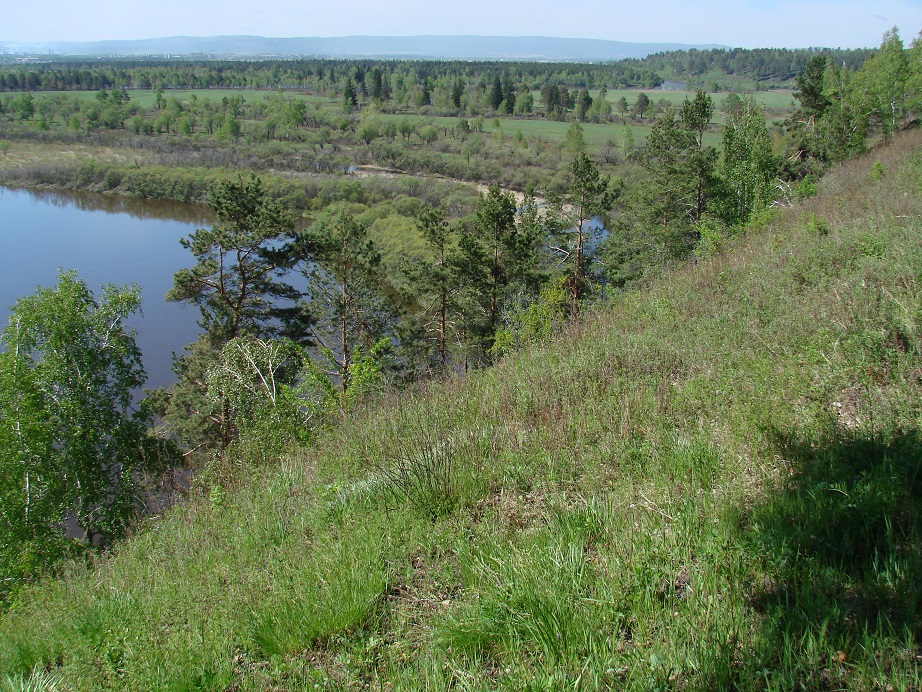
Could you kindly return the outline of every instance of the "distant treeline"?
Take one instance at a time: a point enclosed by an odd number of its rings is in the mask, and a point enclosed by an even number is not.
[[[644,58],[625,62],[632,62],[638,70],[652,72],[662,75],[668,74],[674,78],[697,78],[705,76],[712,72],[721,72],[758,81],[782,82],[791,80],[803,72],[811,59],[819,55],[827,58],[835,65],[856,71],[866,59],[875,53],[877,49],[828,49],[824,48],[786,49],[777,48],[751,49],[734,48],[705,50],[694,49],[653,54]]]
[[[490,84],[498,77],[537,89],[549,82],[584,88],[655,87],[663,81],[652,71],[628,61],[609,64],[506,62],[332,60],[310,59],[306,60],[197,61],[88,60],[84,62],[53,62],[0,68],[0,91],[94,90],[116,88],[192,88],[196,89],[219,88],[291,88],[325,92],[330,89],[342,88],[350,77],[359,91],[371,92],[373,74],[391,83],[422,85],[426,82],[453,81],[459,78],[469,85]]]
[[[550,83],[588,89],[637,87],[650,89],[660,85],[664,76],[695,78],[716,71],[760,81],[785,82],[801,74],[812,57],[821,54],[855,71],[874,51],[870,49],[847,50],[831,49],[716,49],[708,51],[693,50],[654,54],[643,59],[629,59],[607,64],[482,61],[333,60],[324,59],[227,61],[119,60],[50,61],[43,64],[0,66],[0,91],[35,91],[174,88],[203,89],[214,88],[299,89],[326,94],[331,91],[340,94],[350,79],[360,93],[369,94],[383,83],[384,88],[452,84],[459,80],[467,86],[485,88],[498,79],[537,90]]]

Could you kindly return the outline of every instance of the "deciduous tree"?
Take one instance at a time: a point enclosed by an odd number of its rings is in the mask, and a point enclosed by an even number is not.
[[[722,175],[727,196],[724,216],[728,223],[746,222],[753,212],[768,205],[771,200],[777,165],[772,153],[772,145],[763,111],[751,96],[744,100],[740,114],[728,118],[724,127]]]
[[[908,56],[895,26],[884,35],[882,44],[877,54],[868,59],[857,73],[851,85],[853,92],[888,140],[912,118],[912,106],[911,72]]]
[[[241,336],[228,341],[207,371],[208,393],[216,407],[222,406],[225,401],[229,402],[241,439],[257,449],[259,456],[265,459],[282,452],[292,441],[303,437],[307,432],[301,410],[301,406],[295,394],[294,385],[302,364],[303,350],[289,340],[264,339],[252,336]]]
[[[7,327],[0,336],[0,498],[0,523],[5,537],[0,548],[0,592],[7,581],[39,567],[60,549],[61,527],[69,513],[88,534],[102,533],[110,538],[125,529],[136,508],[137,474],[171,460],[170,447],[147,435],[150,419],[146,408],[135,407],[135,395],[146,379],[134,334],[124,321],[141,307],[138,287],[106,286],[98,300],[74,272],[62,273],[55,288],[41,288],[33,295],[16,301]]]

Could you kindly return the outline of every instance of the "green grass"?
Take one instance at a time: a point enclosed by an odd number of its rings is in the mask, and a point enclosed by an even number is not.
[[[541,137],[552,142],[562,142],[571,123],[535,118],[523,118],[499,117],[504,133],[513,137],[520,130],[525,137]],[[209,89],[187,90],[165,90],[164,98],[174,98],[187,106],[193,93],[198,99],[219,103],[224,97],[241,96],[251,102],[260,101],[277,92],[270,90],[232,89]],[[623,95],[631,106],[643,90],[654,103],[664,99],[674,106],[681,106],[686,97],[694,97],[694,92],[627,89],[609,91],[606,98],[614,105]],[[377,118],[383,122],[409,120],[415,123],[428,122],[439,128],[455,128],[459,119],[454,117],[413,114],[377,114]],[[622,124],[604,124],[582,123],[587,144],[597,147],[609,140],[616,140]],[[774,90],[754,93],[756,100],[768,108],[784,111],[791,110],[792,91]],[[286,91],[285,98],[301,99],[328,112],[337,114],[341,112],[341,100]],[[155,105],[155,93],[150,90],[131,90],[131,100],[147,109]],[[635,143],[640,146],[649,134],[650,124],[636,124],[628,118],[627,124],[632,129]],[[42,92],[42,95],[69,95],[88,100],[95,99],[95,92]],[[718,147],[720,140],[719,133],[706,133],[706,143]],[[718,109],[715,124],[721,121],[719,106],[726,94],[713,94],[713,98]],[[484,117],[484,132],[493,133],[493,117]],[[591,90],[592,98],[598,98],[598,90]],[[536,100],[540,98],[540,93],[536,92]]]
[[[512,355],[489,370],[389,397],[350,417],[308,450],[294,450],[272,467],[230,466],[227,494],[203,488],[188,503],[149,523],[92,567],[70,566],[61,577],[27,588],[0,621],[0,678],[77,690],[382,688],[407,689],[917,690],[922,686],[922,467],[922,135],[912,134],[870,157],[838,167],[819,182],[819,196],[764,217],[722,255],[676,270],[644,289],[615,297],[552,341]]]
[[[680,106],[686,98],[693,99],[696,91],[674,91],[664,90],[623,89],[607,91],[606,99],[614,105],[623,97],[627,100],[629,106],[633,106],[639,94],[643,92],[655,103],[663,99],[675,106]],[[758,103],[762,104],[765,108],[788,110],[792,109],[791,103],[796,101],[791,90],[768,90],[752,93]],[[722,92],[710,94],[718,108],[727,94]],[[591,90],[590,95],[596,99],[599,94],[599,90]]]
[[[241,96],[248,101],[261,101],[279,91],[270,89],[216,89],[170,89],[163,92],[165,99],[174,98],[183,103],[188,103],[194,94],[199,100],[207,99],[219,103],[224,97]],[[614,104],[622,97],[626,98],[629,104],[633,105],[639,93],[644,92],[654,102],[664,99],[674,105],[680,105],[686,97],[693,98],[695,91],[667,91],[655,89],[632,88],[607,90],[607,100]],[[769,108],[789,109],[793,96],[793,90],[778,90],[757,91],[753,94],[758,101]],[[312,104],[316,104],[337,110],[341,108],[342,99],[300,93],[295,91],[283,91],[285,97],[300,99]],[[156,102],[154,90],[133,89],[128,92],[132,101],[146,108],[152,107]],[[89,100],[96,99],[96,91],[44,91],[35,93],[41,96],[74,96]],[[718,102],[726,95],[722,93],[711,95]],[[600,90],[592,89],[589,94],[595,99],[598,95]],[[540,100],[540,92],[534,94],[537,104]]]
[[[500,119],[501,124],[504,134],[514,136],[517,131],[521,131],[523,135],[530,138],[541,137],[552,142],[561,142],[565,140],[567,132],[573,123],[538,119],[523,120],[513,119]],[[618,141],[622,125],[606,124],[581,123],[587,145],[594,147],[598,146],[609,140]],[[649,134],[651,128],[647,125],[630,125],[633,132],[635,145],[640,145]],[[484,128],[486,132],[493,132],[494,128],[492,119],[485,119]]]
[[[194,94],[198,100],[209,100],[213,103],[220,103],[224,97],[240,96],[250,102],[263,100],[267,97],[279,92],[275,90],[236,89],[165,89],[163,95],[166,100],[175,99],[181,103],[188,104]],[[133,89],[128,91],[131,101],[145,108],[152,108],[156,103],[156,95],[154,90]],[[87,100],[95,100],[97,92],[91,91],[45,91],[36,93],[40,96],[58,96],[75,97]],[[315,96],[286,91],[284,97],[301,99],[311,104],[318,103],[325,105],[332,102],[325,97]]]
[[[531,138],[539,137],[553,143],[565,141],[567,133],[573,122],[549,120],[542,118],[524,118],[502,117],[498,119],[503,133],[508,138],[514,138],[517,132],[521,132],[524,137]],[[617,142],[624,124],[607,124],[579,123],[583,129],[585,142],[591,147],[597,147],[609,141]],[[455,117],[379,114],[377,118],[385,122],[389,120],[396,122],[406,119],[416,123],[428,122],[439,128],[453,129],[460,120]],[[649,134],[652,126],[648,124],[634,124],[628,119],[628,126],[632,130],[635,146],[641,145]],[[718,147],[721,139],[718,132],[708,132],[705,136],[705,144]],[[493,134],[496,129],[493,118],[484,118],[483,131],[488,134]]]

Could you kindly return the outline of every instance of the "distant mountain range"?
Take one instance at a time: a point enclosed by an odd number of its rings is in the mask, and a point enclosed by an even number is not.
[[[543,37],[459,36],[374,36],[270,38],[256,36],[174,37],[139,40],[119,40],[88,42],[49,42],[32,44],[0,41],[0,50],[7,53],[94,56],[138,56],[281,57],[300,56],[342,58],[352,57],[383,58],[420,58],[564,61],[612,61],[627,58],[641,58],[653,53],[694,48],[707,49],[724,46],[669,43],[638,43],[604,40]]]

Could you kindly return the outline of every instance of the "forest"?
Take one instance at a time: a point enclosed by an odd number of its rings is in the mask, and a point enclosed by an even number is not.
[[[83,689],[176,686],[197,679],[198,689],[262,689],[264,676],[330,685],[389,680],[409,686],[413,665],[440,687],[451,670],[531,676],[535,687],[817,689],[822,672],[851,690],[881,679],[918,681],[919,599],[898,574],[918,575],[918,271],[889,260],[880,220],[846,219],[843,201],[916,175],[912,196],[887,198],[893,217],[914,220],[918,205],[918,151],[897,162],[900,144],[915,135],[922,109],[922,39],[905,46],[895,29],[875,51],[687,51],[609,65],[373,61],[91,62],[0,67],[0,184],[80,190],[206,204],[214,223],[183,238],[190,268],[178,271],[166,299],[196,307],[201,335],[174,359],[175,384],[139,395],[146,378],[126,317],[140,308],[137,288],[110,286],[95,294],[74,272],[22,299],[0,335],[0,670],[9,682],[77,675]],[[215,623],[158,620],[156,636],[176,655],[158,663],[138,648],[143,638],[77,597],[69,631],[29,619],[34,604],[95,570],[117,570],[141,542],[176,542],[202,528],[204,555],[259,582],[256,563],[231,567],[213,536],[243,530],[263,533],[229,539],[248,546],[248,561],[269,547],[275,594],[262,599],[242,581],[247,622],[206,594]],[[856,564],[796,562],[771,535],[811,502],[797,487],[753,509],[731,485],[756,473],[745,465],[770,448],[789,460],[819,459],[856,499]],[[166,538],[143,519],[143,499],[180,468],[192,471]],[[808,325],[838,272],[866,326]],[[739,593],[730,585],[763,578],[792,592],[817,579],[817,600],[792,609],[779,592]],[[834,603],[836,588],[861,588],[844,623],[830,618],[819,634],[807,623]],[[121,572],[106,605],[121,618],[136,605]],[[859,579],[885,552],[895,587]],[[864,448],[885,449],[889,466],[861,471]],[[828,192],[875,157],[864,184]],[[654,89],[678,76],[704,87],[679,93]],[[834,540],[832,530],[812,525],[792,541]],[[512,539],[489,538],[484,517],[494,517]],[[412,637],[426,637],[436,654],[407,652]],[[308,562],[286,571],[296,548],[310,544]],[[75,520],[87,538],[64,538],[62,523]],[[195,642],[177,639],[175,624],[200,629]],[[750,93],[725,90],[735,78],[752,79]],[[675,637],[659,618],[683,612]],[[605,483],[622,490],[630,505],[614,505]],[[899,479],[890,496],[876,485],[886,474]],[[832,396],[841,427],[825,428]],[[610,475],[601,459],[616,458],[624,476]],[[905,500],[906,514],[873,515]],[[661,643],[656,651],[633,652],[642,639]],[[712,639],[710,647],[689,644],[693,631]],[[791,629],[773,633],[770,610]],[[802,409],[782,406],[786,386]]]
[[[637,68],[652,70],[658,74],[667,74],[670,78],[691,81],[703,80],[709,73],[725,73],[729,79],[749,78],[757,83],[780,84],[793,80],[804,71],[811,60],[820,55],[837,65],[855,70],[875,51],[868,49],[848,50],[816,49],[793,50],[789,49],[715,49],[708,51],[692,49],[684,51],[654,54],[636,61]]]
[[[559,83],[574,87],[617,89],[627,87],[655,88],[664,80],[660,74],[667,67],[672,76],[700,76],[712,70],[722,70],[729,75],[755,77],[778,86],[792,81],[815,55],[821,55],[854,71],[874,50],[831,50],[827,49],[771,50],[716,49],[712,51],[679,51],[610,63],[582,64],[578,63],[449,61],[347,60],[309,59],[294,60],[224,61],[170,60],[68,59],[60,58],[48,63],[31,63],[20,66],[0,64],[0,91],[39,91],[124,89],[218,89],[222,88],[277,89],[302,89],[316,94],[332,89],[341,93],[350,78],[362,93],[373,95],[385,85],[421,84],[427,79],[451,88],[459,77],[466,84],[489,86],[497,75],[536,90],[546,83]]]

